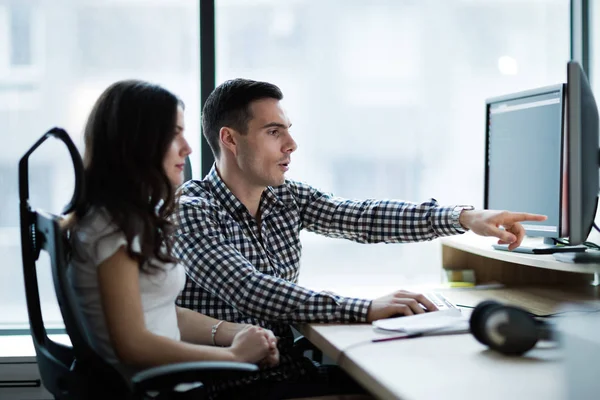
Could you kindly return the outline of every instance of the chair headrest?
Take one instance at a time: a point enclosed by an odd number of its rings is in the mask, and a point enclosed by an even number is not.
[[[82,200],[84,193],[84,176],[83,162],[79,153],[71,138],[65,130],[61,128],[55,127],[46,132],[25,154],[20,160],[19,165],[19,194],[21,204],[25,204],[29,199],[28,168],[28,158],[40,145],[50,137],[54,137],[63,142],[66,146],[73,162],[75,181],[74,192],[69,202],[62,211],[62,214],[67,214],[75,210]]]

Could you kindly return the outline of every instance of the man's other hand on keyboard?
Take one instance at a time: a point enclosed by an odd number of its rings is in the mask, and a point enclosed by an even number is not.
[[[372,300],[367,316],[368,323],[373,321],[394,316],[419,314],[424,312],[422,305],[429,311],[435,311],[439,309],[428,299],[422,294],[410,292],[404,290],[400,290],[386,296]]]

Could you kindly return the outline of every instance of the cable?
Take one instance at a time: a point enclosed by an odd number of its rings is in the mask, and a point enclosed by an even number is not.
[[[398,332],[399,336],[394,336],[371,339],[355,343],[351,345],[340,351],[340,353],[336,360],[336,364],[340,365],[347,352],[352,349],[363,346],[370,343],[374,344],[383,342],[416,338],[430,335],[434,335],[441,334],[437,331],[442,331],[449,326],[442,326],[428,329],[420,332],[408,334],[403,334],[400,332]],[[463,332],[452,332],[447,334],[456,333],[465,333]]]
[[[346,352],[357,347],[359,347],[368,344],[373,343],[371,339],[360,342],[356,343],[355,343],[351,345],[340,351],[340,355],[338,356],[336,360],[336,364],[339,366],[346,355]]]
[[[536,314],[532,312],[528,312],[532,317],[541,318],[550,318],[564,314],[569,313],[593,313],[600,312],[600,308],[596,309],[580,310],[569,310],[555,313],[545,314]],[[457,307],[472,309],[477,308],[473,306],[464,305],[460,304],[456,304]]]
[[[594,221],[593,223],[593,227],[599,232],[600,232],[600,228],[598,226]]]
[[[554,243],[557,244],[568,246],[569,244],[569,243],[568,239],[563,239],[553,238]]]
[[[586,241],[582,243],[589,248],[596,250],[600,250],[600,245],[599,245],[595,243]]]
[[[597,244],[592,242],[586,241],[581,244],[591,249],[598,250],[600,250],[600,245]],[[570,244],[568,239],[563,239],[553,238],[554,243],[557,244],[566,246],[570,246]],[[594,224],[597,230],[598,229],[597,225]]]
[[[563,314],[570,313],[580,313],[589,314],[593,313],[600,312],[600,309],[591,309],[589,310],[569,310],[555,313],[538,315],[538,314],[533,313],[529,313],[534,317],[539,318],[550,318],[558,316]]]

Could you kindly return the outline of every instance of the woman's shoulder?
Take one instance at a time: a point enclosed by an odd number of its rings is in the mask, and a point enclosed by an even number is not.
[[[94,264],[98,264],[113,254],[122,246],[127,244],[125,236],[114,223],[108,212],[103,209],[93,208],[88,211],[85,216],[77,221],[72,228],[70,236],[72,248],[81,259],[91,259]]]
[[[98,237],[118,232],[118,228],[113,222],[112,218],[108,212],[103,208],[93,207],[80,219],[74,223],[72,230],[73,234],[87,236]]]

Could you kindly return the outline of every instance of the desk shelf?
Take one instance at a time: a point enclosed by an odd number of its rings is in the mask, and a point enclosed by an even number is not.
[[[496,250],[492,246],[498,239],[481,237],[471,233],[467,233],[463,235],[450,237],[441,239],[442,245],[442,264],[444,269],[471,269],[475,271],[478,284],[494,282],[509,284],[582,284],[593,281],[593,273],[600,273],[600,264],[577,264],[560,262],[555,260],[552,255],[536,255]]]

